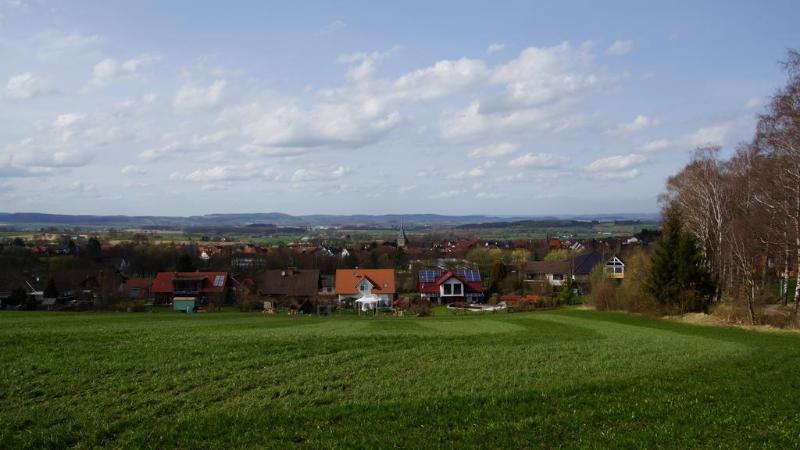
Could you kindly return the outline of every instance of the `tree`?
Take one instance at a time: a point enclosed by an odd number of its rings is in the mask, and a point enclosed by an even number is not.
[[[43,296],[46,298],[57,298],[59,295],[55,282],[54,278],[50,277],[48,282],[43,292]]]
[[[486,285],[486,289],[488,293],[494,293],[498,291],[503,280],[506,276],[506,269],[504,264],[500,261],[497,261],[492,264],[488,280]]]
[[[553,262],[561,261],[565,261],[575,256],[577,256],[577,252],[569,249],[556,249],[547,253],[543,260]]]
[[[531,260],[531,251],[524,249],[512,249],[510,260],[512,264],[521,265]]]
[[[98,238],[93,236],[88,239],[86,247],[86,256],[96,261],[100,260],[102,256],[102,247],[100,242]]]
[[[692,311],[704,310],[712,292],[713,286],[703,263],[703,258],[693,235],[685,231],[681,215],[677,209],[671,208],[665,212],[665,217],[662,233],[657,243],[656,249],[649,275],[645,283],[645,288],[661,305],[669,307],[678,307],[681,313]]]
[[[192,272],[196,270],[192,257],[189,254],[183,253],[178,258],[176,265],[176,271],[181,272]]]

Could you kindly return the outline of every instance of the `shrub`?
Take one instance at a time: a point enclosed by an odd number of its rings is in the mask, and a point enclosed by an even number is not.
[[[429,301],[419,299],[421,300],[412,301],[408,308],[408,312],[419,317],[425,317],[431,315],[432,309]]]

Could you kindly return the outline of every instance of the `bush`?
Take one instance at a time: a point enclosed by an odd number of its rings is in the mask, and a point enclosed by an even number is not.
[[[410,305],[408,306],[407,311],[412,314],[418,317],[426,317],[431,315],[432,309],[429,301],[419,299],[421,300],[412,301]]]

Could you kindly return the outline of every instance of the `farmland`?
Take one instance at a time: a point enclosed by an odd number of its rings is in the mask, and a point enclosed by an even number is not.
[[[595,447],[800,447],[800,391],[796,387],[796,375],[800,369],[800,334],[770,333],[689,325],[645,317],[571,309],[557,311],[477,316],[436,315],[424,318],[360,317],[295,317],[225,312],[189,316],[176,313],[144,313],[140,314],[13,312],[0,313],[0,448],[36,447],[280,447]]]

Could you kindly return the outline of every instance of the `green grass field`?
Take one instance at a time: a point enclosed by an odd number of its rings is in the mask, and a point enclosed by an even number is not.
[[[198,314],[0,313],[0,448],[173,447],[229,448],[234,447],[523,447],[757,447],[798,448],[800,438],[800,335],[693,326],[643,317],[577,310],[476,316],[438,316],[423,318],[295,317],[232,313]]]

